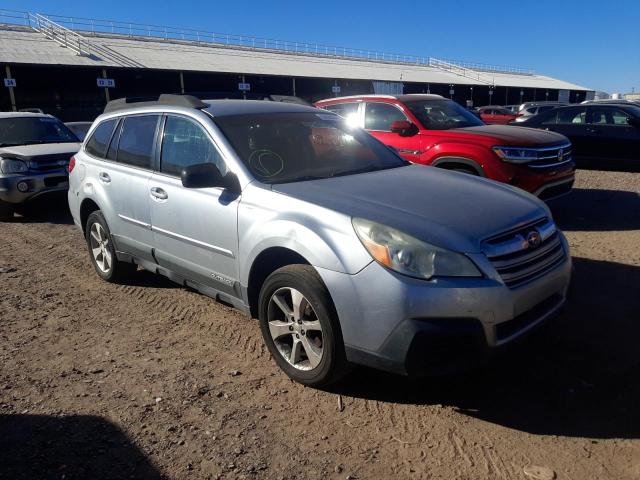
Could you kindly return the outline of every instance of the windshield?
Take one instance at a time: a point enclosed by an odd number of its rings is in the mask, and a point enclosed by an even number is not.
[[[453,128],[480,126],[485,124],[478,117],[453,101],[447,100],[417,100],[404,102],[406,105],[427,130],[445,130]]]
[[[270,184],[319,179],[399,167],[409,164],[387,147],[362,130],[348,126],[344,120],[336,115],[320,111],[316,113],[275,113],[227,116],[216,118],[216,122],[250,172],[261,182]]]
[[[57,119],[52,117],[41,117],[12,117],[0,119],[0,147],[23,145],[49,143],[64,143],[79,142],[78,138],[61,122]]]

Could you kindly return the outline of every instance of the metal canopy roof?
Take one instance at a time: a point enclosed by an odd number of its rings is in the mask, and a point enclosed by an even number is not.
[[[338,79],[368,80],[466,85],[490,85],[520,88],[559,89],[588,91],[592,89],[542,75],[476,70],[440,61],[432,62],[435,66],[410,62],[376,61],[372,59],[314,55],[308,52],[278,51],[272,49],[198,42],[173,38],[163,38],[65,30],[78,35],[82,42],[82,48],[88,48],[90,54],[79,54],[71,48],[63,48],[53,35],[45,36],[47,32],[43,29],[37,31],[30,27],[0,24],[0,62],[28,64],[160,69],[165,70],[210,72]]]

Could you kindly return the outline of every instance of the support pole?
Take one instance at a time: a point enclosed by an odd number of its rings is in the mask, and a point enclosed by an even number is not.
[[[106,102],[108,103],[110,101],[110,97],[109,88],[107,87],[104,88]],[[106,69],[103,69],[102,71],[103,77],[104,79],[108,78]]]
[[[12,111],[17,111],[16,102],[15,98],[14,87],[8,87],[9,91],[10,99],[11,103]],[[11,74],[10,65],[6,65],[5,69],[6,73],[6,77],[7,79],[11,79],[12,78]]]
[[[292,79],[292,88],[293,96],[296,96],[296,80],[294,76]]]
[[[179,74],[180,84],[181,94],[183,94],[185,93],[184,80],[183,72],[180,72]]]

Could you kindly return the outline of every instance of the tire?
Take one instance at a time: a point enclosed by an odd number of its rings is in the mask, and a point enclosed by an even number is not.
[[[328,290],[315,270],[310,265],[289,265],[276,270],[264,282],[259,295],[259,318],[261,331],[265,342],[271,354],[280,368],[293,380],[307,386],[322,387],[334,382],[343,376],[348,370],[344,346],[338,319]],[[301,313],[296,317],[296,311],[293,307],[294,299],[299,306],[297,310]]]
[[[89,255],[92,263],[97,274],[104,280],[111,283],[118,283],[135,272],[137,269],[137,265],[130,263],[118,261],[109,228],[102,212],[98,210],[91,213],[87,220],[85,232]],[[98,253],[93,250],[100,250]]]
[[[12,220],[14,215],[14,208],[12,204],[5,202],[0,200],[0,222],[7,222]]]

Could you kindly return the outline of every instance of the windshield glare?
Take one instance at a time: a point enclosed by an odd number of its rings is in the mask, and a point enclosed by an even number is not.
[[[270,184],[300,181],[361,173],[403,166],[409,164],[384,145],[362,130],[348,126],[345,120],[335,115],[320,111],[316,113],[276,113],[245,115],[238,115],[216,118],[215,121],[250,172],[261,182]]]
[[[455,102],[446,100],[418,100],[406,102],[406,105],[427,130],[445,130],[453,128],[459,128],[484,125],[484,123],[476,116]]]
[[[0,146],[10,146],[49,143],[66,143],[79,141],[75,135],[61,122],[57,119],[52,117],[12,117],[0,119]]]

